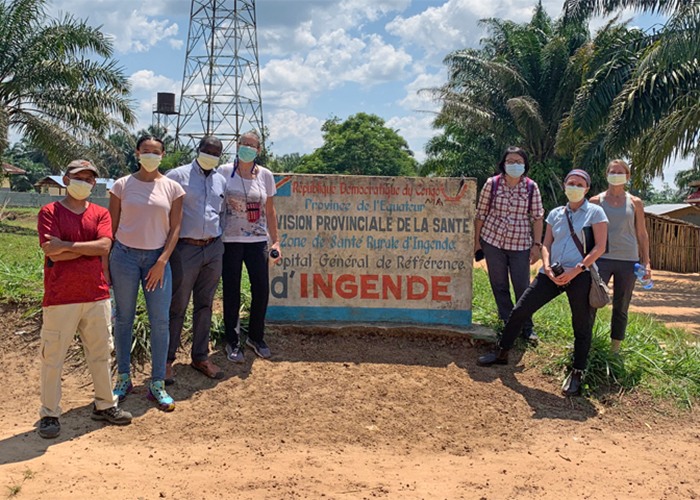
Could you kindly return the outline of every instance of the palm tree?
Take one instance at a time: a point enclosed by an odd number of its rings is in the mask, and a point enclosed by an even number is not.
[[[113,51],[112,43],[96,28],[89,27],[85,22],[68,15],[59,20],[49,18],[46,12],[47,0],[0,0],[0,110],[0,156],[7,145],[8,130],[14,130],[36,146],[44,150],[52,164],[63,165],[77,155],[89,155],[91,142],[109,147],[108,134],[133,123],[135,119],[129,100],[129,83],[123,72],[111,58]]]
[[[667,14],[670,18],[659,32],[645,33],[633,29],[616,44],[608,55],[610,61],[596,74],[589,77],[582,87],[568,123],[570,137],[578,132],[584,139],[577,147],[577,161],[626,155],[632,159],[637,184],[662,173],[664,165],[674,158],[695,155],[695,168],[700,168],[700,65],[700,0],[567,0],[565,7],[565,19],[578,22],[594,14],[606,14],[625,7]]]
[[[482,176],[485,170],[493,170],[498,157],[506,145],[519,145],[529,152],[532,163],[540,164],[539,181],[548,184],[568,168],[569,163],[556,152],[557,135],[562,120],[573,104],[576,92],[581,83],[582,68],[575,65],[572,58],[589,39],[588,29],[585,23],[564,23],[550,18],[540,3],[536,5],[530,22],[520,24],[500,19],[485,19],[479,23],[488,29],[488,36],[481,41],[482,48],[461,50],[446,56],[445,63],[448,67],[448,82],[440,88],[427,89],[442,105],[434,126],[445,127],[445,134],[430,141],[424,172],[454,163],[455,153],[461,151],[461,159],[474,170],[471,175]],[[551,204],[556,203],[562,191],[558,187],[552,195]],[[455,144],[461,137],[470,140],[474,144]],[[479,148],[475,138],[479,138],[482,144],[490,142],[491,147]]]

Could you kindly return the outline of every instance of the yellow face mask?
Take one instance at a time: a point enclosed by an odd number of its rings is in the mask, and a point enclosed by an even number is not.
[[[585,196],[585,188],[576,186],[567,185],[565,188],[565,193],[569,201],[575,203],[581,201]]]

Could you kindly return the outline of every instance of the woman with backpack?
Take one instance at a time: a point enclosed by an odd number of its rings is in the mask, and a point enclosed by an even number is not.
[[[530,284],[530,266],[539,260],[541,255],[544,209],[538,185],[526,176],[530,166],[527,154],[522,148],[509,147],[503,155],[498,165],[499,174],[488,179],[481,192],[476,213],[475,230],[475,255],[479,258],[482,251],[487,263],[490,282],[497,306],[499,318],[505,323],[509,318],[514,305],[511,299],[510,286],[511,280],[517,302]],[[526,340],[537,341],[531,316],[523,325],[522,335]]]

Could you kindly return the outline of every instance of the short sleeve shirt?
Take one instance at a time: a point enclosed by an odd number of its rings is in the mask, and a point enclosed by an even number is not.
[[[544,216],[544,211],[541,195],[537,184],[532,181],[532,202],[530,206],[530,196],[528,188],[528,179],[522,175],[520,182],[514,186],[510,186],[502,174],[499,179],[493,203],[491,199],[494,178],[489,178],[482,189],[480,196],[476,214],[476,218],[484,221],[480,235],[485,242],[502,250],[515,251],[529,250],[533,245],[530,224],[530,220],[541,220]]]
[[[176,182],[164,176],[158,178],[152,182],[143,182],[130,175],[118,179],[109,192],[121,200],[121,217],[116,234],[116,240],[128,247],[143,250],[154,250],[162,248],[165,244],[170,230],[170,214],[173,202],[177,199],[185,195],[184,189]]]
[[[50,306],[93,302],[109,299],[109,287],[104,277],[102,259],[98,256],[82,256],[72,260],[54,262],[46,255],[44,265],[44,295],[42,305],[46,307]],[[53,202],[43,207],[38,214],[38,230],[40,245],[47,241],[46,234],[65,241],[74,242],[85,242],[94,241],[104,237],[112,239],[111,217],[107,209],[91,203],[82,214],[77,214],[66,208],[59,202]]]
[[[180,233],[180,237],[204,240],[221,236],[221,215],[224,204],[224,195],[227,181],[217,172],[213,170],[206,175],[195,160],[192,164],[170,170],[166,173],[167,177],[177,182],[182,186],[186,194],[183,200],[183,215]]]
[[[567,221],[567,212],[571,215],[572,223],[575,232],[581,241],[584,241],[582,231],[584,227],[589,227],[601,222],[609,222],[604,211],[599,205],[590,204],[587,199],[577,211],[571,211],[568,206],[554,208],[549,214],[546,221],[552,228],[553,238],[550,255],[550,263],[559,262],[564,267],[575,267],[583,258],[571,236],[569,225]],[[545,272],[541,268],[539,272]]]
[[[239,242],[250,243],[268,241],[269,237],[266,204],[268,198],[272,197],[277,193],[273,173],[264,167],[259,167],[259,172],[256,178],[251,180],[244,179],[236,172],[233,163],[219,167],[218,172],[226,178],[225,213],[222,225],[223,232],[222,239],[226,243]],[[259,207],[260,215],[256,221],[249,220],[249,208]]]

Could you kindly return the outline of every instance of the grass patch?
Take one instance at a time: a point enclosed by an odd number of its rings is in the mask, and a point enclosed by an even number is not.
[[[37,227],[37,218],[40,208],[6,208],[3,212],[0,206],[0,221],[7,225],[7,226],[20,228],[31,229],[36,231]]]
[[[584,393],[589,396],[600,397],[613,392],[623,393],[633,390],[643,390],[655,397],[675,400],[681,407],[691,408],[700,397],[700,349],[697,345],[697,338],[682,329],[668,327],[647,314],[630,313],[626,335],[619,356],[610,352],[610,330],[611,306],[598,311],[594,328],[591,351],[588,360],[588,367],[584,381]],[[535,329],[542,341],[533,349],[536,355],[533,363],[545,373],[563,378],[564,374],[570,370],[573,340],[570,309],[566,295],[562,294],[544,307],[533,316]],[[486,270],[474,269],[474,320],[500,331],[503,327],[498,317]]]
[[[0,228],[0,301],[31,306],[38,306],[41,302],[43,295],[43,256],[36,231],[1,223]]]
[[[29,469],[28,469],[23,472],[23,477],[20,483],[9,486],[6,486],[8,493],[8,498],[13,498],[17,496],[21,492],[24,482],[35,477],[35,473]]]

